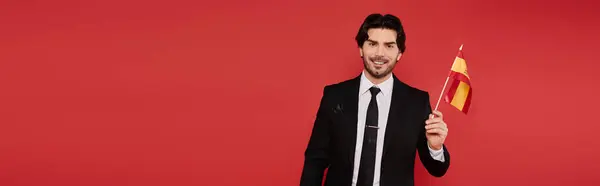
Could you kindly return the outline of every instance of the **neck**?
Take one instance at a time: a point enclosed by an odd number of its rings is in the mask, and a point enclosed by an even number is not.
[[[373,76],[369,73],[365,71],[364,73],[365,73],[366,78],[374,84],[376,85],[380,84],[385,81],[389,79],[390,77],[391,79],[392,73],[390,73],[383,77],[379,78]]]

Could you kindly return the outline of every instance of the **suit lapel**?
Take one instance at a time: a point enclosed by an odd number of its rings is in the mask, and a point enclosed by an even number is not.
[[[358,93],[360,85],[360,74],[359,76],[351,80],[351,82],[347,88],[344,92],[343,104],[345,105],[347,113],[345,115],[347,123],[347,134],[350,139],[348,142],[348,162],[354,162],[355,149],[356,145],[356,140],[358,113]]]
[[[403,114],[407,112],[405,111],[408,105],[406,104],[407,98],[407,86],[400,81],[393,75],[394,83],[390,107],[386,129],[385,133],[384,146],[383,150],[382,157],[385,157],[390,144],[394,144],[394,135],[405,131],[397,131],[402,130],[404,118]]]

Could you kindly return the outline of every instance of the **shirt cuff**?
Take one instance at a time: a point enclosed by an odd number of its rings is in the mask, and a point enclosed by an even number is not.
[[[430,147],[429,146],[428,144],[429,151],[432,158],[438,161],[443,162],[445,161],[444,154],[444,149],[442,145],[442,148],[439,150],[435,150]]]

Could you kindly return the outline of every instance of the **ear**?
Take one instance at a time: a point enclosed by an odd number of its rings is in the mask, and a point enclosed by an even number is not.
[[[363,58],[364,57],[362,48],[359,48],[360,57]]]
[[[403,54],[404,53],[399,53],[397,59],[398,62],[401,58]]]
[[[358,48],[358,52],[360,53],[360,58],[363,58],[364,56],[363,51],[362,53],[362,48]]]

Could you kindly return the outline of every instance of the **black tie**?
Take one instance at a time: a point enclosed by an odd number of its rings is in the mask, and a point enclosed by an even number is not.
[[[371,99],[368,107],[367,112],[365,123],[365,128],[362,149],[359,171],[358,177],[357,186],[372,186],[374,179],[375,162],[376,156],[377,135],[378,127],[378,109],[376,97],[380,90],[379,88],[375,87],[370,88],[371,95]]]

